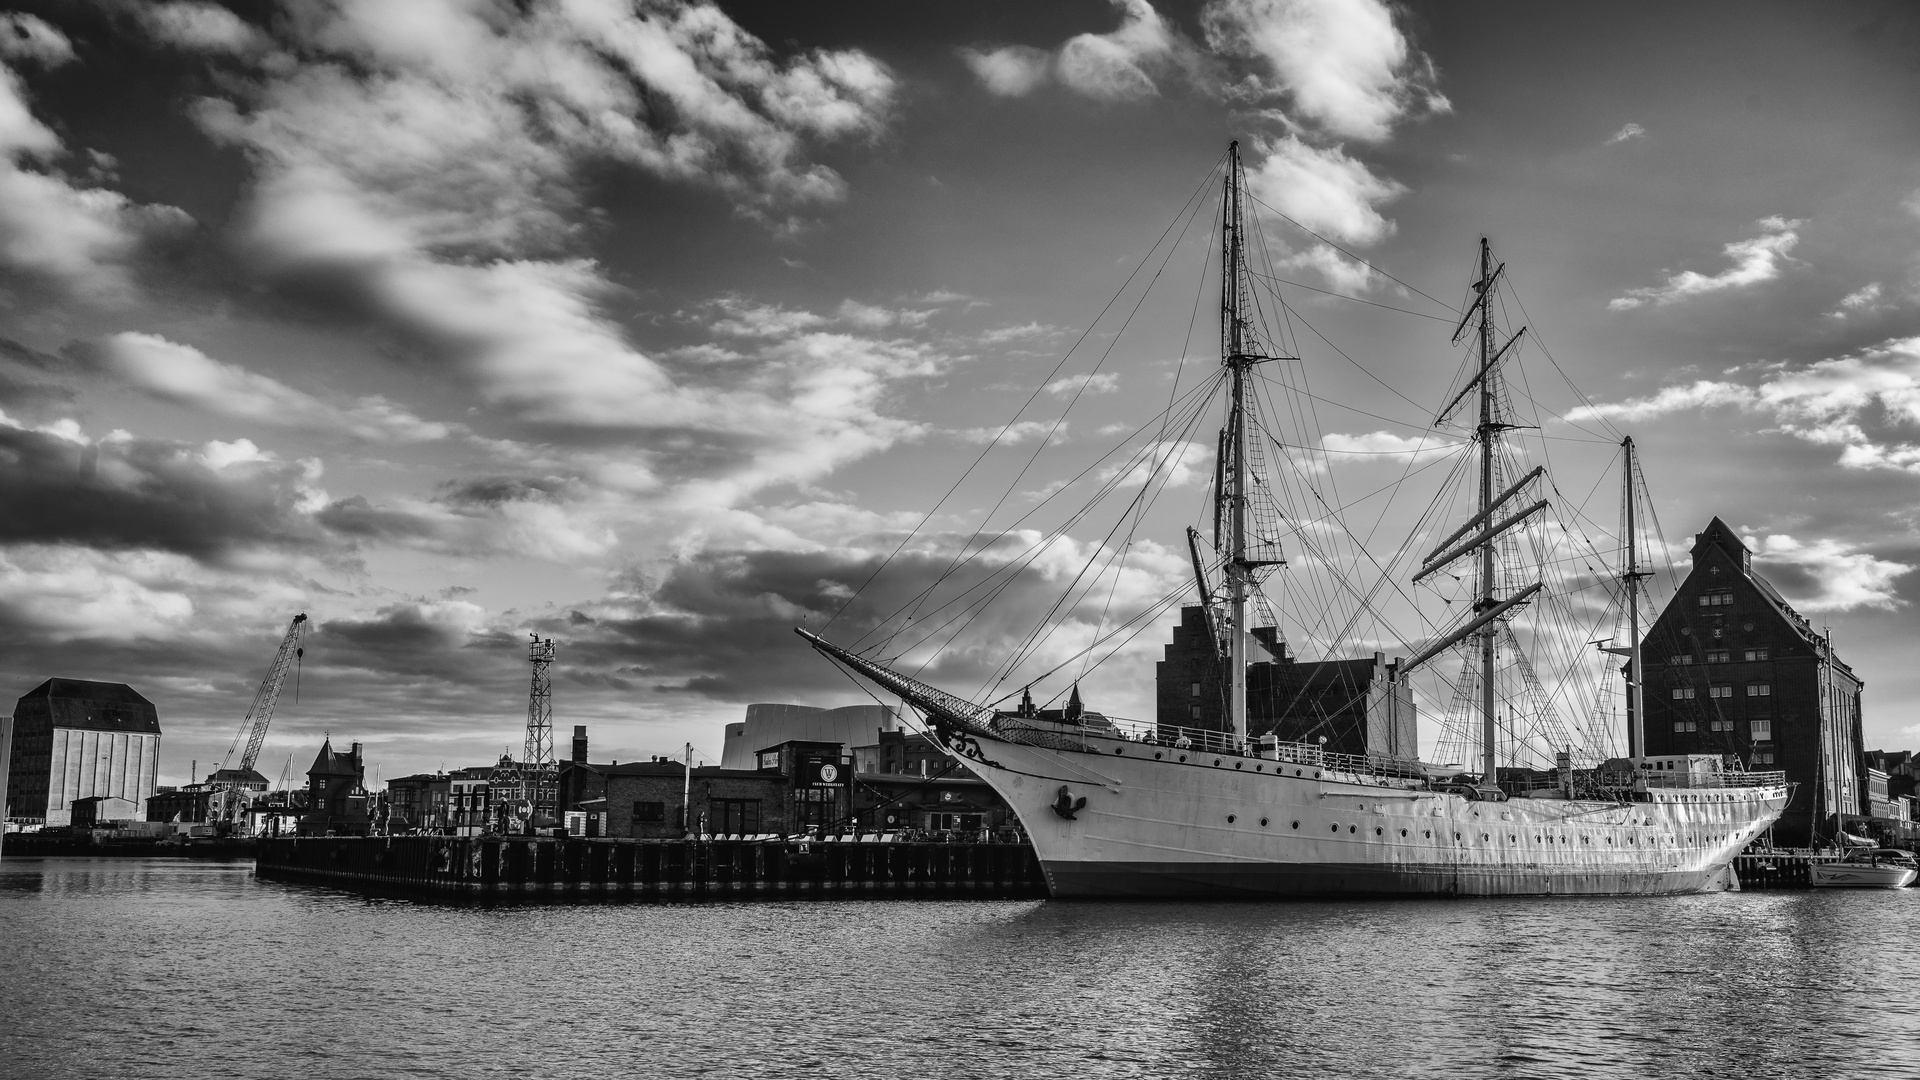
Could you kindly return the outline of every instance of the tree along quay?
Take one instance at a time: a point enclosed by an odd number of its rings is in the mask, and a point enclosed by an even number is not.
[[[835,842],[783,840],[652,840],[557,838],[401,836],[261,839],[255,869],[260,878],[320,884],[367,892],[446,898],[606,901],[831,897],[1024,899],[1046,897],[1045,879],[1031,847],[1024,844]]]

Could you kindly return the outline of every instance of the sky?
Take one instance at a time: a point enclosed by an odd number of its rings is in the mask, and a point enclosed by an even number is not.
[[[1610,450],[1577,439],[1606,425],[1634,434],[1670,551],[1717,514],[1749,538],[1757,563],[1865,680],[1868,745],[1920,745],[1920,677],[1907,657],[1920,617],[1920,70],[1920,13],[1899,3],[1618,5],[1384,5],[1373,0],[790,5],[547,0],[70,2],[8,6],[0,38],[0,692],[19,695],[51,675],[128,682],[156,703],[164,727],[162,784],[209,771],[227,751],[292,614],[311,616],[297,687],[283,698],[258,768],[303,772],[324,736],[363,743],[382,776],[486,763],[523,740],[530,633],[555,639],[554,723],[590,727],[596,761],[721,748],[720,728],[755,701],[855,704],[869,699],[791,633],[800,624],[855,640],[944,572],[977,529],[1002,527],[1100,458],[1102,438],[1150,422],[1216,358],[1204,305],[1192,321],[1210,209],[1180,217],[1236,138],[1304,334],[1302,368],[1326,406],[1298,436],[1374,471],[1405,467],[1459,369],[1447,335],[1482,235],[1509,266],[1537,363],[1569,380],[1552,407],[1580,493],[1601,488]],[[975,690],[1106,537],[1074,533],[1027,565],[993,547],[960,573],[1024,575],[964,648],[919,660],[932,680]],[[1179,526],[1157,511],[1040,666],[1179,586],[1187,572]],[[1151,716],[1151,671],[1170,613],[1087,681],[1090,700],[1122,715]],[[1207,434],[1167,491],[1190,517],[1211,474]],[[1129,280],[1141,265],[1166,282],[1116,340]]]

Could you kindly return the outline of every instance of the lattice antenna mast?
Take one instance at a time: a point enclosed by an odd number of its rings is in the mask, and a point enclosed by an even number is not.
[[[531,817],[538,817],[542,809],[551,814],[557,801],[557,764],[554,752],[550,670],[555,657],[554,641],[530,634],[529,657],[532,667],[527,728],[521,771],[521,798]]]

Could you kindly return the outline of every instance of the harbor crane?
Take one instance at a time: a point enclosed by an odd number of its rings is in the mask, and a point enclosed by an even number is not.
[[[551,679],[549,670],[555,659],[555,642],[530,633],[529,660],[532,665],[527,727],[522,761],[516,762],[506,755],[489,776],[497,827],[509,835],[518,835],[542,826],[551,826],[558,818],[558,767],[553,746]]]
[[[218,770],[212,779],[216,796],[211,823],[224,830],[231,830],[244,813],[247,802],[244,786],[256,763],[289,670],[303,659],[305,649],[299,644],[309,619],[304,612],[293,617],[271,665]],[[229,771],[229,766],[244,736],[246,744],[237,769]]]

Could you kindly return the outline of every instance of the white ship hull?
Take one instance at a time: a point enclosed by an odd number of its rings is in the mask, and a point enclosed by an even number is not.
[[[1814,863],[1810,866],[1809,881],[1813,887],[1844,887],[1900,889],[1911,885],[1917,876],[1914,868],[1892,865],[1865,865],[1843,861],[1826,863]]]
[[[1304,763],[1189,751],[1117,738],[1085,738],[1086,751],[1059,750],[957,733],[946,738],[947,750],[990,784],[1015,810],[1034,845],[1053,896],[1237,898],[1385,894],[1458,896],[1675,894],[1738,889],[1731,860],[1779,816],[1789,796],[1786,786],[1653,789],[1642,803],[1535,797],[1492,802],[1427,789],[1423,784],[1338,772]]]

